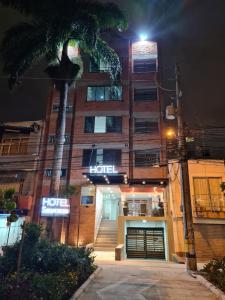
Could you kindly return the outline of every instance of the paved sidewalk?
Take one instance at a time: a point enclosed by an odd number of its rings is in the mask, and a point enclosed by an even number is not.
[[[186,273],[184,265],[170,263],[158,261],[130,260],[126,260],[121,262],[109,261],[98,259],[97,263],[102,269],[102,270],[90,285],[87,290],[79,299],[82,300],[144,300],[159,300],[163,299],[184,300],[201,300],[216,299],[216,297],[195,279]]]

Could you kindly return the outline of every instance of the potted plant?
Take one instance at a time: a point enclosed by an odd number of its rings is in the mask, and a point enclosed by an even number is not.
[[[15,189],[9,189],[4,191],[0,190],[0,209],[2,213],[6,213],[10,215],[7,218],[7,226],[10,226],[12,222],[16,222],[18,219],[18,217],[16,213],[16,203],[14,200]]]
[[[128,203],[126,200],[124,203],[123,212],[124,216],[127,216],[128,214]]]

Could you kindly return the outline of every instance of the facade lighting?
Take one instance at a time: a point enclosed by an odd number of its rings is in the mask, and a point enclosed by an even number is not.
[[[140,41],[146,41],[147,39],[147,34],[142,33],[141,35],[140,33]]]

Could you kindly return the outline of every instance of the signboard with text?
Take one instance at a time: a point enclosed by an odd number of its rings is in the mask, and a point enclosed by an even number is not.
[[[117,174],[118,172],[115,168],[115,166],[113,165],[100,165],[96,166],[90,166],[89,169],[89,173],[92,174]]]
[[[43,199],[42,197],[41,208],[41,216],[44,217],[68,217],[70,212],[70,206],[69,199],[63,198],[56,198],[44,197]]]

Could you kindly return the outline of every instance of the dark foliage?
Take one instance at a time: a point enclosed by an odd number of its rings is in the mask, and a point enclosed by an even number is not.
[[[225,292],[225,257],[221,259],[214,259],[205,265],[201,271],[202,275],[209,281],[219,288],[220,289]]]
[[[72,294],[88,277],[95,269],[94,259],[91,255],[91,251],[84,248],[75,248],[60,244],[50,242],[44,239],[40,239],[41,227],[34,224],[30,224],[25,227],[25,232],[22,256],[21,270],[18,283],[17,285],[16,277],[17,263],[20,242],[12,246],[3,247],[4,256],[0,257],[0,294],[4,297],[11,299],[68,299]]]

